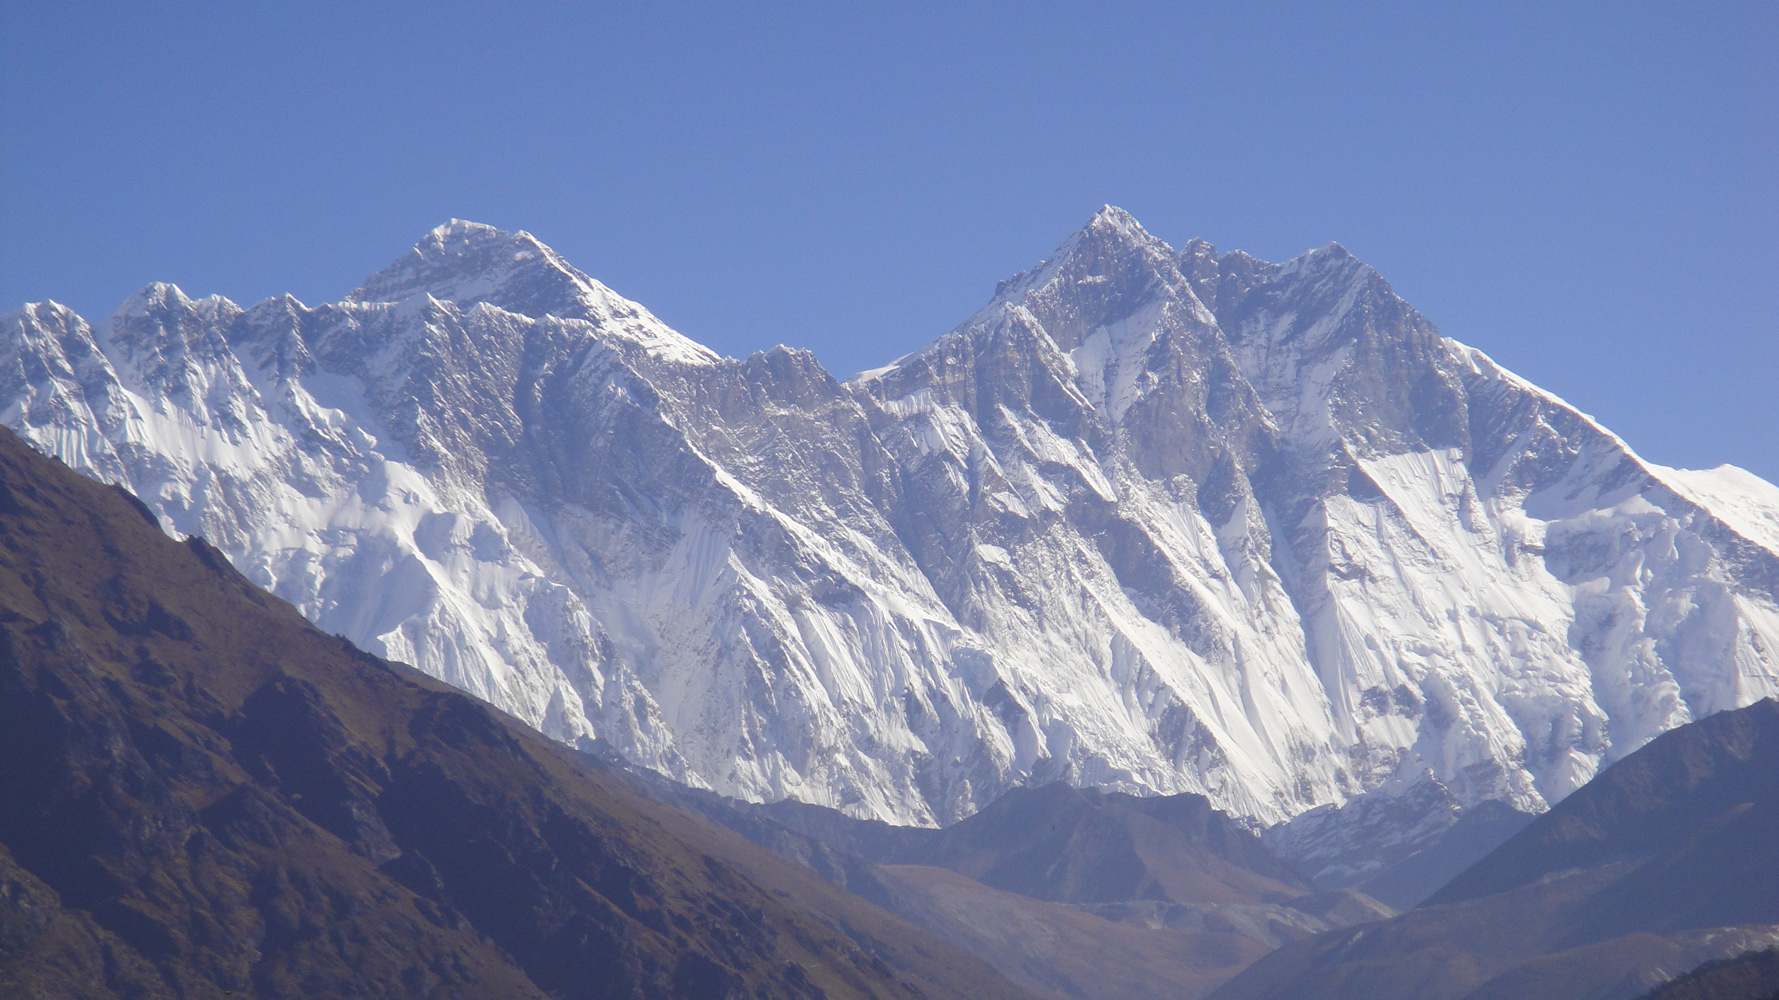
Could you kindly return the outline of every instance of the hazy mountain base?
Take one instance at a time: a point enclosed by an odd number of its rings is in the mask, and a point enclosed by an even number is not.
[[[1270,946],[1244,933],[1202,929],[1186,932],[1108,920],[1079,908],[992,889],[955,872],[930,866],[891,865],[878,868],[888,909],[975,953],[1018,984],[1059,1000],[1148,1000],[1161,996],[1198,1000],[1270,950]]]
[[[1157,996],[1202,997],[1268,950],[1322,931],[1389,916],[1393,911],[1356,892],[1321,893],[1272,855],[1258,839],[1196,795],[1147,800],[1058,785],[1015,791],[946,830],[892,826],[801,803],[750,804],[679,785],[610,757],[603,764],[629,776],[652,795],[702,814],[974,953],[1022,986],[1061,1000],[1134,1000]]]

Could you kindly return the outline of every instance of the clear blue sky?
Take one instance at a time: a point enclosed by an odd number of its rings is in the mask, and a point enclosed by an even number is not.
[[[1439,327],[1595,414],[1654,461],[1700,467],[1730,461],[1779,479],[1779,3],[1558,5],[816,4],[85,3],[7,0],[0,14],[0,306],[54,297],[97,319],[150,279],[248,302],[287,290],[312,303],[338,298],[449,216],[526,229],[688,335],[734,356],[782,343],[811,348],[838,374],[880,364],[946,331],[985,300],[997,280],[1037,261],[1107,201],[1130,209],[1152,232],[1176,244],[1195,236],[1277,260],[1335,239],[1376,266]]]

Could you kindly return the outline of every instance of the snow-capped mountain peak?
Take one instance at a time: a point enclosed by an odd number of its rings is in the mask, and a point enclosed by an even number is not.
[[[1183,284],[1174,263],[1174,253],[1165,243],[1148,233],[1125,210],[1107,205],[1094,215],[1084,227],[1070,236],[1054,254],[1036,268],[1001,283],[993,299],[959,329],[980,324],[1010,306],[1024,308],[1038,316],[1062,351],[1073,351],[1089,333],[1139,311],[1166,288]],[[1083,301],[1060,302],[1058,297],[1066,294]],[[1064,318],[1058,311],[1072,309],[1075,313]]]
[[[682,363],[707,363],[717,360],[717,354],[671,330],[640,305],[626,299],[570,265],[552,249],[525,231],[508,232],[482,224],[454,219],[430,231],[406,256],[374,275],[346,298],[353,303],[402,302],[424,295],[466,308],[483,302],[533,319],[549,316],[590,321],[608,333],[638,344],[655,357]]]
[[[402,258],[372,276],[347,299],[360,302],[400,302],[422,294],[467,306],[492,298],[510,311],[536,316],[577,312],[593,285],[527,232],[510,233],[482,224],[454,219],[430,231]]]
[[[1737,472],[1683,473],[1650,467],[1586,417],[1445,336],[1337,243],[1277,265],[1192,240],[1177,251],[1108,205],[1034,269],[1001,283],[986,307],[929,346],[842,385],[805,352],[776,349],[742,361],[719,358],[576,269],[532,236],[454,220],[337,305],[271,299],[248,309],[152,285],[98,332],[64,309],[40,305],[0,318],[0,414],[21,434],[91,475],[127,484],[175,531],[206,535],[248,574],[330,630],[466,688],[566,741],[599,741],[678,778],[752,799],[795,797],[893,821],[927,823],[959,818],[1013,785],[1059,779],[1144,792],[1197,792],[1260,825],[1321,809],[1301,837],[1328,843],[1403,809],[1434,834],[1465,806],[1492,798],[1535,811],[1665,728],[1779,691],[1779,491]]]

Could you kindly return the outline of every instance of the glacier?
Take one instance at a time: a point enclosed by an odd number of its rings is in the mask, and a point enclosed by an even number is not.
[[[1335,875],[1382,823],[1411,840],[1487,799],[1538,812],[1667,728],[1779,693],[1779,489],[1740,469],[1674,470],[1648,463],[1588,416],[1437,331],[1371,268],[1334,244],[1278,265],[1192,240],[1176,250],[1109,206],[1035,269],[1002,282],[983,309],[920,351],[842,381],[806,352],[779,347],[742,360],[720,357],[574,268],[533,236],[452,220],[340,302],[310,307],[287,296],[245,307],[156,283],[97,326],[52,302],[0,316],[0,421],[81,473],[131,489],[175,535],[203,535],[247,575],[329,631],[476,694],[562,741],[606,748],[681,781],[753,801],[794,798],[900,824],[950,823],[1014,786],[1056,780],[1150,794],[1199,792]]]

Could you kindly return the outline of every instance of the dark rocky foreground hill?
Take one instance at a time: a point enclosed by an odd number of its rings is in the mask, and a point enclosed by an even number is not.
[[[1027,995],[972,957],[709,823],[649,800],[509,717],[441,684],[353,649],[248,582],[202,540],[172,541],[129,494],[85,480],[0,430],[0,933],[0,996],[11,998],[290,997],[1008,997]]]

